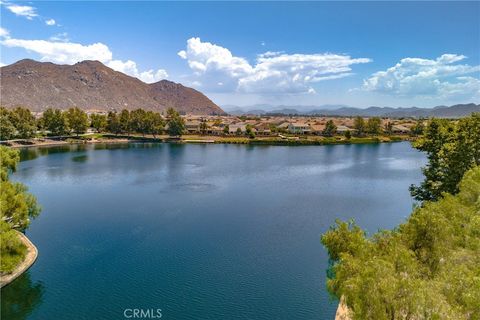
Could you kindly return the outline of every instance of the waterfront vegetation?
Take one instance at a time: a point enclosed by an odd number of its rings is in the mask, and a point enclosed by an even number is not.
[[[393,230],[382,230],[370,237],[352,221],[346,222],[340,221],[322,236],[322,242],[328,250],[332,263],[327,284],[329,291],[338,298],[343,297],[353,319],[370,319],[374,320],[391,319],[480,319],[480,209],[480,118],[477,114],[454,123],[435,119],[429,122],[425,135],[413,144],[417,149],[427,152],[429,162],[423,170],[425,179],[420,186],[411,186],[411,194],[418,200],[422,202],[405,222]]]
[[[19,152],[4,146],[0,146],[0,158],[1,162],[0,167],[0,232],[1,250],[0,273],[9,273],[13,271],[18,264],[24,260],[27,249],[25,245],[20,240],[15,230],[22,231],[28,228],[31,220],[39,215],[40,209],[34,196],[27,192],[27,187],[20,183],[10,181],[9,174],[15,170],[19,159]]]
[[[85,142],[93,139],[111,141],[120,139],[145,140],[165,140],[173,137],[176,142],[197,142],[206,141],[219,143],[294,145],[354,144],[359,143],[373,143],[397,141],[413,139],[420,134],[423,121],[417,121],[416,130],[412,130],[409,134],[394,133],[392,122],[385,120],[383,128],[381,118],[373,117],[366,120],[360,116],[353,119],[351,130],[339,131],[337,126],[332,119],[326,121],[324,126],[315,133],[304,133],[271,123],[261,123],[260,118],[240,116],[237,120],[247,124],[241,126],[237,125],[235,130],[230,130],[230,124],[222,122],[222,118],[200,118],[194,121],[195,125],[187,129],[187,121],[173,108],[166,109],[165,116],[161,113],[139,109],[131,111],[123,110],[119,112],[111,111],[107,113],[92,113],[88,115],[85,111],[74,107],[64,111],[50,108],[36,117],[27,109],[18,107],[12,110],[0,107],[0,140],[29,140],[46,138],[74,142]],[[259,125],[255,126],[247,121],[260,121]],[[305,121],[301,117],[291,121]]]

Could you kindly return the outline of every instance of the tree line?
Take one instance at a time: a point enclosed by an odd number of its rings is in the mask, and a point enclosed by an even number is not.
[[[20,107],[10,110],[0,106],[0,140],[21,139],[27,139],[36,137],[38,132],[45,132],[52,136],[79,135],[87,132],[88,127],[92,128],[97,132],[109,132],[118,135],[118,134],[129,135],[133,133],[156,136],[166,132],[172,136],[180,136],[185,130],[185,125],[184,121],[178,112],[172,108],[167,109],[165,118],[157,112],[138,109],[131,111],[125,109],[118,113],[113,111],[103,114],[91,114],[89,117],[86,112],[76,107],[70,108],[64,111],[59,109],[47,108],[40,118],[36,119],[28,109]]]
[[[328,290],[338,298],[343,297],[352,319],[375,320],[480,319],[480,206],[480,113],[455,122],[433,119],[426,126],[424,136],[414,143],[414,147],[427,153],[428,163],[423,170],[426,179],[419,185],[410,188],[413,197],[421,202],[413,211],[407,221],[391,231],[387,230],[380,231],[370,236],[352,221],[344,222],[340,221],[321,237],[322,242],[327,249],[332,262],[327,283]]]

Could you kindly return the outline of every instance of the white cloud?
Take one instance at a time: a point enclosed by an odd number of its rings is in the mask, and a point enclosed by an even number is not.
[[[84,45],[76,43],[66,42],[55,42],[44,40],[27,40],[10,38],[2,40],[1,44],[7,47],[19,47],[40,54],[42,61],[47,61],[66,64],[72,64],[84,60],[98,60],[104,63],[112,60],[112,53],[108,47],[101,43],[96,43],[89,45]]]
[[[480,72],[480,66],[472,66],[465,64],[454,64],[467,58],[463,55],[451,54],[445,54],[434,60],[418,58],[404,58],[394,66],[384,71],[380,71],[375,73],[369,78],[364,81],[362,89],[368,91],[374,91],[399,96],[421,96],[442,97],[446,98],[456,96],[475,94],[480,92],[480,79],[468,75]]]
[[[0,27],[0,38],[8,38],[9,36],[9,31],[7,29]]]
[[[22,5],[18,5],[9,3],[5,3],[6,8],[13,13],[18,16],[22,16],[30,20],[34,19],[33,18],[38,16],[34,7]]]
[[[321,81],[341,78],[351,75],[351,65],[370,62],[372,60],[365,58],[354,59],[347,55],[332,54],[328,53],[320,54],[287,54],[280,52],[268,52],[258,55],[255,65],[251,65],[245,58],[235,56],[226,48],[207,42],[202,42],[200,38],[192,38],[187,41],[187,49],[177,52],[179,56],[187,61],[190,68],[195,72],[195,76],[207,80],[201,82],[213,84],[209,89],[222,91],[231,90],[247,93],[310,93],[314,92],[311,84]]]
[[[69,37],[67,32],[63,32],[54,35],[49,38],[50,41],[57,42],[70,42]]]
[[[57,22],[53,19],[49,19],[44,22],[49,26],[54,26],[56,23]]]
[[[164,79],[168,77],[168,73],[164,69],[160,69],[156,71],[152,70],[145,71],[141,72],[139,71],[135,62],[131,60],[124,61],[118,60],[112,60],[106,63],[111,68],[117,71],[134,76],[147,83],[152,83]]]
[[[0,41],[3,46],[10,47],[17,47],[22,48],[40,55],[40,60],[63,64],[73,64],[85,60],[97,60],[117,71],[119,71],[138,78],[147,83],[156,82],[169,76],[164,69],[143,71],[139,71],[136,62],[129,60],[125,61],[113,59],[113,54],[107,45],[100,43],[85,45],[77,43],[42,40],[30,40],[7,38]]]

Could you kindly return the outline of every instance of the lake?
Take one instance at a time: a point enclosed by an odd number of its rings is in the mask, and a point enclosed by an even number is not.
[[[22,150],[22,161],[12,179],[26,183],[43,208],[40,217],[33,221],[26,234],[39,249],[38,260],[27,273],[2,290],[2,319],[125,319],[124,309],[161,309],[162,319],[333,319],[338,302],[329,296],[325,286],[328,257],[319,237],[338,219],[353,219],[369,232],[398,225],[410,214],[413,203],[408,190],[409,185],[422,180],[421,169],[426,157],[405,142],[388,144],[284,147],[280,146],[145,144],[68,146]]]

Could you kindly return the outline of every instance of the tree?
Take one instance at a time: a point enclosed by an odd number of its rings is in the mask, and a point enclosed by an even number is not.
[[[381,133],[381,119],[378,117],[372,117],[368,119],[366,125],[366,132],[372,135],[377,135]]]
[[[95,129],[98,134],[107,128],[107,116],[103,114],[91,114],[90,117],[90,126]]]
[[[168,134],[171,136],[181,136],[185,129],[185,125],[184,121],[180,115],[176,110],[172,108],[168,108],[167,110],[167,114]]]
[[[41,119],[43,129],[48,130],[51,135],[57,136],[61,135],[65,135],[69,130],[67,120],[65,114],[61,110],[49,108],[43,112]]]
[[[391,135],[393,132],[393,123],[389,121],[386,123],[385,123],[384,127],[384,131],[387,135]]]
[[[89,124],[88,121],[88,117],[86,113],[82,110],[77,107],[73,107],[75,108],[71,108],[66,111],[66,118],[68,122],[69,127],[78,137],[78,135],[86,132]]]
[[[478,214],[478,200],[480,196],[480,167],[477,166],[466,173],[459,186],[459,193],[455,195],[447,194],[437,202],[426,202],[423,207],[417,207],[406,222],[392,231],[381,231],[368,238],[362,230],[352,222],[339,222],[322,236],[322,242],[327,249],[332,262],[327,283],[328,290],[338,298],[343,297],[353,319],[371,320],[436,319],[454,320],[459,319],[480,319],[480,286],[478,280],[480,276],[480,220]]]
[[[236,135],[242,135],[242,131],[240,127],[239,126],[236,130]]]
[[[411,135],[416,136],[422,135],[424,130],[424,126],[423,121],[419,120],[418,120],[414,126],[412,126],[410,131]]]
[[[345,131],[345,138],[348,140],[352,139],[351,138],[351,134],[350,130],[346,130],[348,131]]]
[[[0,192],[0,220],[8,224],[10,228],[15,228],[20,230],[24,230],[28,227],[31,218],[35,218],[39,214],[40,210],[35,198],[28,192],[26,186],[17,182],[11,182],[9,179],[9,173],[15,171],[19,158],[19,154],[18,150],[14,150],[4,146],[0,146],[1,169]]]
[[[246,127],[246,132],[247,136],[251,139],[255,138],[255,134],[253,129],[251,125],[249,124],[247,124]]]
[[[9,174],[14,171],[20,158],[18,150],[14,150],[4,146],[0,146],[0,247],[0,272],[5,273],[11,272],[24,259],[26,252],[26,247],[18,238],[17,234],[12,229],[16,229],[23,231],[27,228],[33,218],[37,217],[40,211],[39,207],[34,196],[27,192],[27,187],[21,183],[9,181]]]
[[[206,134],[208,129],[208,125],[206,121],[205,122],[204,120],[200,122],[200,126],[199,127],[201,134]]]
[[[324,130],[322,132],[323,135],[328,137],[332,137],[336,132],[337,130],[337,126],[334,124],[333,120],[328,120],[326,123]]]
[[[148,129],[148,133],[152,134],[156,139],[156,135],[157,135],[161,134],[164,130],[165,123],[164,120],[160,114],[155,112],[151,111],[147,112]]]
[[[107,130],[110,132],[115,134],[116,135],[120,133],[121,131],[121,127],[119,118],[117,113],[115,112],[110,111],[107,115]]]
[[[147,114],[145,110],[141,109],[137,109],[131,112],[130,113],[130,127],[133,132],[141,133],[144,137],[147,132],[149,123],[147,121]]]
[[[365,132],[365,122],[363,118],[359,116],[356,116],[354,120],[354,128],[356,132],[356,135],[361,136],[363,136]]]
[[[16,130],[14,126],[11,121],[11,112],[5,108],[1,107],[0,108],[0,140],[9,140],[14,138],[15,136]]]
[[[225,125],[223,129],[223,133],[227,135],[228,133],[229,135],[229,125],[227,125],[229,124]]]
[[[35,118],[28,109],[20,107],[16,107],[11,113],[11,122],[16,130],[16,135],[18,138],[25,139],[31,138],[35,136],[37,130],[37,126]]]
[[[473,167],[480,164],[480,114],[476,113],[469,117],[460,119],[456,124],[451,121],[440,119],[433,119],[428,123],[423,136],[414,143],[414,147],[427,153],[428,164],[422,170],[425,177],[424,181],[418,186],[411,185],[410,190],[413,197],[418,201],[437,200],[441,198],[444,193],[450,193],[455,194],[458,190],[458,184],[466,171]]]
[[[127,134],[129,136],[131,132],[132,126],[130,117],[130,113],[128,110],[124,109],[120,112],[119,120],[120,128],[120,129],[123,134]]]

